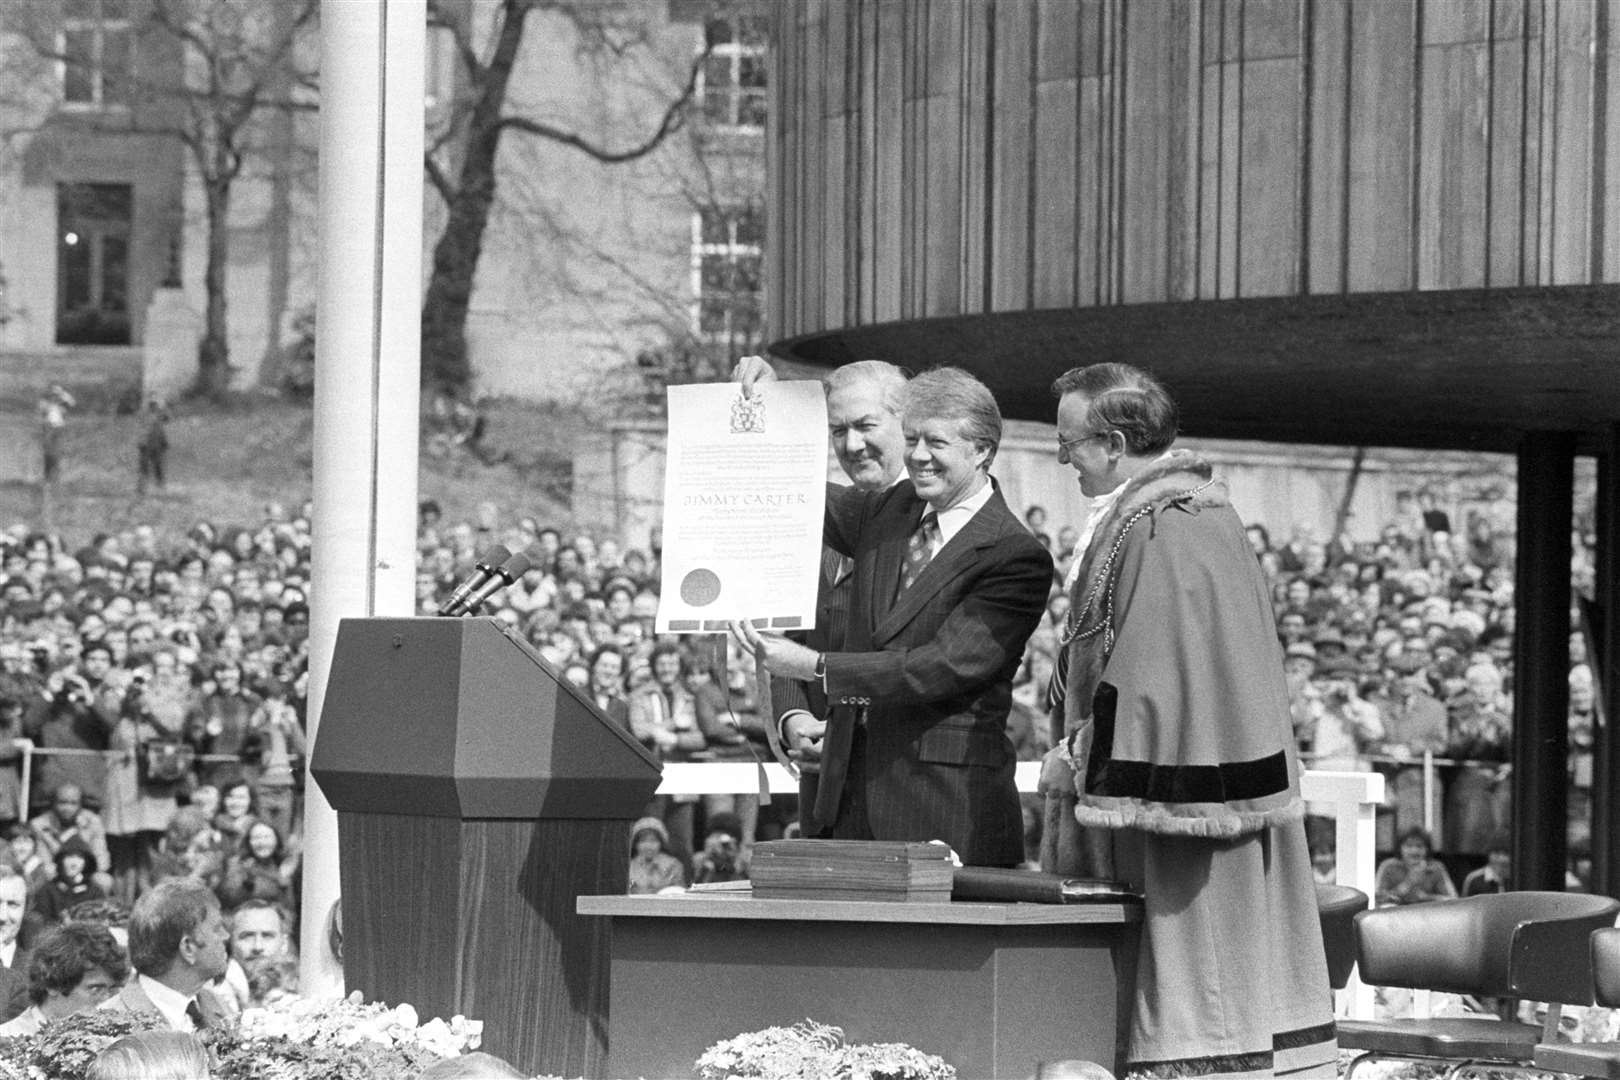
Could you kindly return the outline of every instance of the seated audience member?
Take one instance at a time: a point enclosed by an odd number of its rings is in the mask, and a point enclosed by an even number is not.
[[[1376,903],[1380,906],[1399,906],[1457,897],[1456,889],[1442,864],[1433,855],[1433,845],[1427,833],[1422,828],[1412,827],[1400,835],[1399,856],[1385,860],[1377,869],[1375,884]]]
[[[201,810],[187,806],[176,811],[153,858],[152,879],[154,884],[173,878],[189,877],[205,882],[211,889],[222,879],[224,860],[220,838]]]
[[[123,948],[107,928],[86,923],[70,923],[41,933],[28,964],[28,993],[32,1005],[20,1015],[0,1027],[0,1037],[15,1037],[36,1034],[47,1022],[93,1008],[119,991],[130,972]]]
[[[264,1003],[254,995],[250,973],[255,961],[293,959],[290,941],[289,919],[283,907],[263,899],[249,899],[226,916],[230,931],[231,958],[222,981],[234,1003],[241,1008]]]
[[[251,899],[263,900],[290,906],[296,899],[294,892],[299,866],[298,854],[285,851],[281,835],[269,822],[258,821],[250,825],[236,853],[230,857],[217,891],[224,906],[230,910]]]
[[[256,803],[256,793],[252,784],[240,777],[226,782],[221,789],[221,805],[213,820],[214,827],[220,834],[227,850],[236,850],[245,838],[249,828],[259,820]]]
[[[96,882],[104,891],[110,890],[112,883],[108,869],[112,864],[107,844],[105,826],[99,814],[85,807],[81,790],[76,784],[66,783],[58,786],[53,794],[51,806],[30,821],[42,854],[53,859],[57,850],[69,837],[77,836],[90,848],[97,867]]]
[[[91,880],[97,869],[94,855],[84,841],[75,836],[65,841],[55,852],[55,873],[46,885],[34,895],[34,907],[44,922],[52,924],[59,922],[63,914],[79,903],[105,899],[108,894]]]
[[[86,1080],[210,1080],[211,1074],[207,1050],[196,1036],[184,1032],[155,1030],[133,1033],[119,1038],[96,1055],[85,1075]]]
[[[158,1016],[174,1031],[189,1032],[219,1024],[230,1015],[230,1009],[208,985],[223,976],[226,970],[228,933],[214,893],[200,881],[177,877],[157,884],[134,903],[129,922],[129,956],[137,976],[99,1008]]]
[[[291,955],[290,920],[284,908],[265,900],[251,899],[238,906],[229,916],[231,952],[235,959],[245,965],[251,960],[262,958],[277,958]]]
[[[13,822],[5,827],[4,834],[12,861],[23,875],[28,884],[30,898],[51,879],[54,869],[50,859],[41,853],[38,841],[31,827],[23,822]]]
[[[703,849],[695,856],[693,884],[747,880],[749,875],[748,858],[742,847],[742,826],[737,814],[724,812],[713,815],[708,822]]]
[[[672,888],[683,888],[687,882],[686,870],[681,861],[668,852],[668,831],[663,822],[656,817],[648,816],[636,821],[631,831],[631,857],[629,865],[629,894],[654,894]]]
[[[20,873],[10,863],[0,863],[0,1022],[10,1021],[24,1011],[29,1005],[27,971],[29,952],[21,938],[27,914],[27,886]]]
[[[1510,843],[1505,836],[1497,836],[1492,839],[1488,847],[1486,864],[1472,871],[1465,877],[1462,888],[1462,896],[1466,897],[1494,893],[1501,893],[1512,890],[1511,867],[1512,863]]]

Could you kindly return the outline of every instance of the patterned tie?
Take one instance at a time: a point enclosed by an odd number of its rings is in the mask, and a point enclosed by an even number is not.
[[[905,561],[902,568],[899,593],[903,594],[915,581],[932,559],[940,536],[937,513],[930,511],[925,513],[917,530],[909,537]]]

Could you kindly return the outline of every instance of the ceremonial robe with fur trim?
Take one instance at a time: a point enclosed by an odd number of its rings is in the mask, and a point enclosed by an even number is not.
[[[1131,482],[1094,534],[1071,597],[1063,735],[1056,755],[1067,760],[1073,774],[1069,787],[1073,815],[1080,824],[1187,836],[1233,837],[1301,816],[1297,759],[1269,596],[1239,519],[1207,463],[1183,452],[1159,460]]]
[[[1207,463],[1179,452],[1152,463],[1129,482],[1096,530],[1071,598],[1060,740],[1043,769],[1048,831],[1042,842],[1044,869],[1110,874],[1142,890],[1144,912],[1123,1074],[1138,1077],[1331,1077],[1336,1065],[1335,1028],[1298,788],[1298,766],[1269,597],[1240,521]]]

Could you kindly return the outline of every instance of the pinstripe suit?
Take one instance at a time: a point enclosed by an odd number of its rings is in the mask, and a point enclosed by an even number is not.
[[[1006,733],[1013,680],[1026,642],[1043,614],[1052,576],[1051,558],[1008,509],[999,491],[941,548],[908,591],[895,596],[907,544],[927,507],[907,481],[875,494],[829,485],[825,537],[829,547],[854,559],[842,643],[827,652],[825,682],[829,706],[820,785],[841,789],[833,836],[947,841],[969,865],[1016,865],[1023,857],[1021,814],[1013,779],[1014,753]]]

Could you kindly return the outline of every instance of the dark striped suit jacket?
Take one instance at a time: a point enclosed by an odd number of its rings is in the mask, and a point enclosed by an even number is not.
[[[848,611],[839,648],[828,651],[826,669],[829,730],[822,770],[823,784],[839,774],[837,727],[863,723],[866,732],[853,780],[861,784],[872,834],[875,839],[944,840],[969,864],[1011,866],[1023,860],[1022,821],[1013,775],[1015,756],[1007,732],[1012,685],[1026,642],[1042,617],[1052,579],[1052,558],[1009,510],[999,490],[938,553],[904,595],[895,596],[907,544],[927,508],[908,480],[877,494],[829,485],[825,534],[828,546],[853,558]]]

